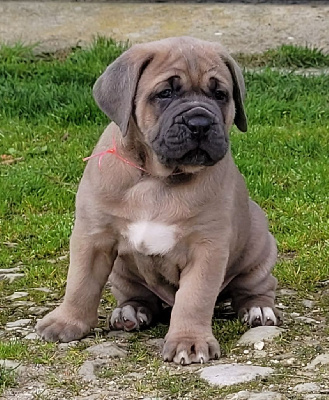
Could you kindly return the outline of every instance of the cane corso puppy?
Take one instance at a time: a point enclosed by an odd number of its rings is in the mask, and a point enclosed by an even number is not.
[[[180,37],[132,46],[110,65],[94,85],[94,96],[100,108],[112,121],[102,135],[87,165],[77,193],[75,223],[70,243],[70,264],[64,302],[37,324],[37,333],[46,340],[66,342],[81,338],[97,325],[97,311],[103,288],[109,278],[118,304],[111,317],[111,327],[128,331],[149,325],[161,312],[164,302],[172,307],[171,319],[163,350],[163,359],[181,364],[202,363],[219,356],[220,350],[211,328],[212,316],[218,295],[225,293],[232,298],[232,304],[238,315],[251,326],[280,324],[280,315],[274,305],[277,280],[270,274],[278,256],[275,240],[268,230],[267,219],[259,206],[249,199],[244,180],[234,163],[230,150],[229,131],[234,123],[241,132],[248,130],[244,106],[245,87],[241,69],[221,45],[188,37]]]

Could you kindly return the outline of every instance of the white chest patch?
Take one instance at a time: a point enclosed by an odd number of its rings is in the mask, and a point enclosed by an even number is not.
[[[176,242],[176,237],[177,227],[174,225],[167,225],[162,223],[149,221],[140,221],[130,224],[128,227],[127,236],[129,241],[134,247],[138,251],[146,255],[163,255],[169,252],[174,246]]]

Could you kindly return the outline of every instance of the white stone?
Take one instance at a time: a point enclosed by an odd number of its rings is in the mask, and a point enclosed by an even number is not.
[[[15,361],[9,360],[0,360],[0,365],[2,368],[9,369],[14,369],[18,367],[21,364]]]
[[[271,369],[273,368],[256,366],[241,364],[221,364],[212,366],[201,369],[201,377],[207,381],[211,384],[219,386],[235,385],[235,384],[252,381],[260,376],[266,376],[270,374],[275,370]]]
[[[288,359],[286,361],[285,359],[285,364],[288,365],[294,365],[296,363],[296,359],[293,357],[292,357]]]
[[[263,350],[255,350],[253,356],[256,358],[262,358],[267,357],[267,352]]]
[[[22,273],[13,273],[1,274],[0,272],[0,280],[6,280],[10,282],[8,283],[11,283],[20,278],[24,277],[24,274]]]
[[[39,335],[35,332],[31,332],[33,333],[30,333],[24,337],[24,339],[29,340],[40,340],[40,339]]]
[[[132,372],[126,375],[127,379],[128,378],[132,377],[131,378],[137,379],[135,380],[139,380],[144,379],[142,378],[146,375],[143,373]]]
[[[49,312],[49,307],[39,306],[33,306],[28,309],[28,312],[33,315],[38,316],[45,314],[48,310]]]
[[[297,321],[308,324],[320,324],[320,321],[318,321],[312,318],[300,316],[295,318],[296,320]]]
[[[63,351],[69,349],[69,348],[73,348],[76,347],[79,343],[80,342],[76,340],[74,341],[69,342],[65,343],[62,343],[58,344],[58,349]]]
[[[10,300],[14,300],[20,298],[28,296],[30,294],[27,292],[15,292],[11,295],[6,297],[6,299]]]
[[[84,396],[74,397],[74,400],[98,400],[100,399],[100,395],[98,394],[92,394],[92,395],[85,397],[87,396]],[[104,399],[106,399],[106,397],[103,397],[103,395],[107,395],[106,394],[103,389],[102,394],[103,400]],[[80,392],[83,393],[83,391]]]
[[[120,338],[125,339],[131,336],[131,333],[124,331],[116,330],[118,331],[114,330],[113,331],[109,331],[106,335],[107,338]]]
[[[28,325],[31,323],[31,319],[20,319],[12,322],[8,322],[6,325],[6,329],[8,330],[12,330],[27,326]]]
[[[38,287],[36,288],[32,288],[33,290],[40,291],[46,293],[51,293],[52,291],[52,290],[46,287]]]
[[[141,399],[143,400],[162,400],[162,398],[156,397],[147,397],[145,398]]]
[[[22,300],[18,300],[13,302],[9,305],[13,308],[22,307],[22,306],[25,307],[29,307],[35,305],[33,304],[36,304],[31,301]]]
[[[309,308],[313,308],[314,306],[314,301],[305,299],[305,300],[302,301],[302,304],[305,306],[303,307]]]
[[[307,365],[305,368],[305,369],[312,370],[319,366],[324,365],[328,365],[329,363],[329,353],[327,353],[319,355],[308,364]]]
[[[320,386],[315,383],[309,382],[311,383],[305,383],[296,385],[293,389],[295,391],[299,393],[305,393],[316,392],[320,390]]]
[[[107,343],[103,343],[96,345],[92,346],[86,349],[86,351],[93,355],[101,358],[104,357],[117,357],[122,358],[126,356],[127,352],[115,344],[110,342],[105,342]]]
[[[8,360],[4,359],[5,360],[0,359],[0,367],[7,369],[13,370],[18,373],[20,374],[20,373],[24,372],[25,368],[25,367],[21,365],[21,363],[12,360]]]
[[[270,340],[280,335],[280,334],[285,331],[283,329],[276,326],[261,326],[253,328],[252,328],[242,335],[238,342],[239,345],[248,345],[253,344],[266,340]]]
[[[78,371],[78,375],[83,379],[86,381],[93,381],[97,380],[96,372],[104,365],[106,364],[106,360],[102,360],[96,359],[97,360],[89,361],[90,360],[85,361],[79,369]]]
[[[279,295],[286,296],[296,295],[298,293],[294,290],[288,289],[283,289],[285,288],[278,290],[277,292]]]
[[[282,395],[276,392],[268,391],[259,393],[246,391],[239,391],[239,392],[232,395],[229,395],[225,398],[228,400],[280,400],[282,399]]]
[[[0,270],[0,275],[4,274],[17,272],[21,270],[21,267],[13,267],[15,268],[1,269]]]

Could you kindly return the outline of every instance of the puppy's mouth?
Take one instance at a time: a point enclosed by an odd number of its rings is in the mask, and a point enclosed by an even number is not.
[[[200,105],[191,108],[190,104],[183,103],[176,107],[175,110],[167,110],[160,119],[159,124],[161,128],[152,143],[153,149],[157,155],[159,162],[164,165],[169,167],[184,166],[211,166],[215,164],[224,157],[228,149],[228,137],[226,132],[222,114],[216,110],[212,110]],[[175,111],[173,115],[170,111]]]
[[[158,158],[161,163],[169,167],[186,166],[210,166],[214,165],[217,161],[212,159],[208,153],[200,148],[197,148],[189,151],[181,157],[177,158],[170,158],[165,155],[158,155]],[[180,170],[176,168],[176,172]]]

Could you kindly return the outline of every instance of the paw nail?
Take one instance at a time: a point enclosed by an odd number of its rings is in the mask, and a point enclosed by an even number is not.
[[[200,363],[203,364],[204,364],[204,358],[202,356],[200,359]]]
[[[126,322],[127,322],[127,318],[123,317],[123,321]]]
[[[219,358],[219,356],[217,352],[215,355],[215,360],[218,360]]]
[[[185,363],[185,358],[182,358],[180,362],[181,365],[184,365]]]
[[[143,324],[144,322],[144,321],[141,317],[139,320],[140,324]]]

